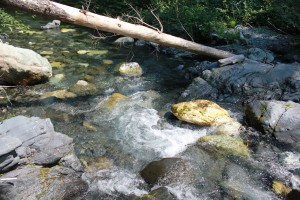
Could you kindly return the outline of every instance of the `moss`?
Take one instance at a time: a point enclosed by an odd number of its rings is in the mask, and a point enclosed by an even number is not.
[[[280,196],[285,196],[291,192],[293,190],[282,183],[283,182],[277,181],[273,181],[272,188],[275,193]]]
[[[205,136],[201,138],[198,140],[198,144],[203,145],[209,147],[212,149],[224,154],[229,154],[244,157],[249,157],[250,153],[248,147],[244,144],[242,139],[237,137],[233,137],[226,135],[208,135],[210,136]]]

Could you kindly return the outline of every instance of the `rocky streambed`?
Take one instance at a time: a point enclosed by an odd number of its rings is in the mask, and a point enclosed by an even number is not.
[[[22,17],[33,25],[30,31],[9,34],[9,38],[2,40],[13,45],[1,44],[0,65],[3,75],[1,80],[17,87],[5,87],[0,90],[1,115],[0,132],[0,199],[283,199],[298,199],[300,189],[300,150],[299,145],[300,133],[299,74],[300,66],[297,62],[297,51],[292,52],[293,56],[289,56],[291,63],[282,63],[284,56],[270,52],[275,45],[288,44],[287,40],[278,41],[278,37],[271,41],[254,43],[265,37],[257,38],[257,33],[249,36],[245,34],[245,29],[240,30],[247,36],[247,45],[233,48],[232,46],[222,47],[246,56],[245,61],[220,67],[220,63],[204,61],[186,52],[180,52],[153,44],[121,37],[113,43],[100,41],[94,43],[88,37],[90,31],[73,26],[61,24],[59,28],[44,30],[38,29],[47,22],[41,19],[33,21],[27,16]]]

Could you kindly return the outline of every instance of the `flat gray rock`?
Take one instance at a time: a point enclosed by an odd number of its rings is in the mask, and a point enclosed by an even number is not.
[[[33,117],[29,118],[24,116],[18,116],[5,120],[0,126],[0,137],[4,136],[8,136],[13,137],[19,139],[22,143],[35,137],[39,135],[44,134],[48,131],[54,131],[53,126],[50,120],[51,119],[41,119],[37,117]]]
[[[2,136],[4,137],[0,137],[0,156],[4,155],[14,150],[18,147],[21,146],[22,142],[17,138],[16,138],[9,136]]]

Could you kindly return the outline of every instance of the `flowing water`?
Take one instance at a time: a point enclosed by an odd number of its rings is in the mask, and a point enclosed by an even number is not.
[[[122,199],[132,195],[143,195],[160,186],[165,186],[179,199],[242,199],[241,195],[245,199],[275,199],[279,198],[271,191],[272,172],[257,160],[268,160],[272,165],[272,159],[283,152],[276,147],[262,140],[256,150],[257,161],[245,161],[211,152],[194,145],[198,138],[207,134],[210,129],[185,124],[165,115],[187,85],[189,81],[176,69],[178,65],[192,66],[192,61],[166,56],[147,47],[115,46],[108,42],[90,40],[89,35],[93,31],[70,25],[62,24],[60,29],[43,31],[38,28],[46,24],[46,20],[26,16],[22,18],[32,26],[29,33],[11,33],[9,42],[13,45],[31,49],[48,58],[49,62],[53,63],[53,77],[49,83],[25,88],[18,88],[19,94],[19,100],[11,106],[11,113],[15,115],[20,114],[30,116],[49,117],[54,124],[56,131],[69,135],[74,139],[76,153],[88,170],[82,177],[91,185],[86,199]],[[140,176],[140,171],[152,161],[170,157],[175,157],[184,159],[184,169],[173,170],[168,180],[162,180],[156,185],[149,187]],[[97,93],[89,96],[67,100],[49,99],[45,101],[37,100],[25,94],[38,94],[61,89],[67,89],[79,80],[88,79],[97,86]],[[137,62],[142,66],[144,73],[142,77],[136,78],[128,78],[120,76],[117,70],[122,62],[133,61]],[[117,92],[129,97],[109,109],[105,109],[105,104],[111,94]],[[97,50],[96,54],[77,54],[81,50]],[[231,106],[232,114],[239,116],[243,111]],[[68,28],[70,32],[64,32]]]

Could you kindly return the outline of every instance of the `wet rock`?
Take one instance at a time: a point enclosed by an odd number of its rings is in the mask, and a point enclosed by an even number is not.
[[[252,178],[254,177],[252,176],[256,176],[256,174],[249,174],[246,169],[236,164],[230,164],[228,165],[226,175],[227,173],[227,180],[221,183],[222,187],[223,192],[224,191],[225,195],[225,199],[264,199],[281,200],[274,193],[270,191],[266,191],[263,187],[264,187],[261,183]]]
[[[248,58],[253,60],[266,63],[270,63],[274,61],[274,57],[273,56],[270,52],[262,50],[263,49],[255,48],[250,48],[248,51]]]
[[[119,38],[112,43],[119,45],[130,44],[134,43],[134,39],[130,37],[121,37]]]
[[[65,75],[63,74],[56,74],[55,76],[51,77],[50,81],[48,82],[52,85],[57,85],[55,86],[59,85],[59,84],[65,77]]]
[[[183,102],[172,105],[172,113],[180,120],[202,126],[217,126],[222,124],[228,122],[234,121],[234,119],[230,117],[228,112],[224,109],[215,103],[207,100],[193,100],[195,101]]]
[[[299,112],[300,108],[300,104],[289,101],[290,102],[277,101],[254,101],[248,104],[246,110],[246,118],[249,124],[254,127],[265,133],[275,135],[276,139],[283,142],[289,143],[298,144],[300,140],[300,114]]]
[[[221,135],[219,134],[225,135],[239,137],[240,133],[240,130],[242,126],[239,122],[235,121],[231,121],[231,122],[224,123],[220,125],[217,127],[215,133]]]
[[[129,62],[131,63],[125,63],[120,66],[119,69],[120,74],[126,76],[132,77],[133,76],[138,77],[142,75],[143,73],[143,71],[141,67],[138,63],[134,62]]]
[[[1,186],[0,199],[70,199],[70,197],[80,196],[82,194],[88,189],[88,185],[80,179],[80,174],[73,171],[68,174],[63,176],[62,174],[65,170],[65,168],[59,166],[51,168],[43,168],[36,166],[26,165],[4,174],[1,178],[9,178],[13,177],[17,179],[12,181],[11,181],[13,185],[2,187]]]
[[[273,181],[272,186],[272,188],[275,193],[280,196],[285,197],[290,193],[292,189],[288,187],[283,183],[279,181]]]
[[[53,20],[53,21],[48,23],[44,26],[41,26],[42,29],[50,29],[59,28],[60,24],[61,24],[60,20]]]
[[[202,137],[198,140],[198,144],[210,150],[219,152],[219,153],[227,155],[234,155],[244,157],[249,157],[250,153],[248,148],[244,143],[242,139],[238,137],[234,137],[226,135],[210,135]]]
[[[83,80],[79,80],[76,84],[70,87],[69,90],[70,92],[74,93],[79,96],[94,95],[97,91],[96,85],[92,83],[89,83]]]
[[[167,189],[169,188],[164,187],[160,187],[152,191],[148,194],[143,195],[135,197],[129,197],[128,200],[176,200],[176,197]]]
[[[55,90],[57,91],[47,92],[45,93],[41,96],[40,97],[41,100],[45,100],[51,98],[64,99],[68,99],[73,98],[77,96],[75,93],[67,91],[68,90]]]
[[[179,158],[165,158],[163,159],[158,161],[154,161],[148,164],[140,173],[145,182],[151,185],[153,185],[159,183],[162,185],[168,184],[172,182],[177,182],[180,180],[184,180],[188,175],[188,168],[187,163],[183,160]]]
[[[1,75],[0,80],[15,85],[31,85],[44,82],[48,80],[52,75],[52,68],[50,64],[47,59],[43,57],[31,50],[27,49],[20,48],[5,44],[0,43],[0,49],[6,49],[0,52],[0,73]]]
[[[300,63],[286,64],[282,64],[280,63],[274,66],[266,64],[250,62],[247,61],[242,64],[236,64],[218,68],[203,71],[201,77],[213,88],[217,90],[217,98],[220,100],[227,96],[235,97],[239,100],[247,100],[251,101],[255,99],[262,99],[266,100],[270,99],[300,101]],[[212,90],[211,94],[205,89],[203,94],[201,90],[186,91],[185,97],[193,96],[191,98],[202,98],[202,96],[209,96],[213,97],[216,91]],[[203,87],[203,81],[199,83],[199,87]],[[197,87],[196,81],[193,87]]]
[[[0,39],[8,39],[9,37],[9,35],[5,33],[0,33]]]
[[[105,107],[103,108],[109,109],[109,110],[114,108],[118,102],[123,101],[127,99],[128,99],[128,97],[119,93],[113,93],[112,95],[108,97],[108,99],[104,102],[103,102],[100,104],[98,105],[101,107]]]
[[[203,79],[199,77],[198,77],[193,80],[193,81],[183,93],[182,93],[180,98],[179,99],[181,102],[182,100],[189,101],[199,99],[199,98],[204,99],[216,99],[217,95],[217,89],[213,88],[208,82]]]
[[[97,130],[90,122],[86,121],[85,122],[84,120],[83,125],[88,131],[96,132]]]
[[[147,43],[143,40],[138,40],[135,42],[135,46],[145,46],[146,44]]]

